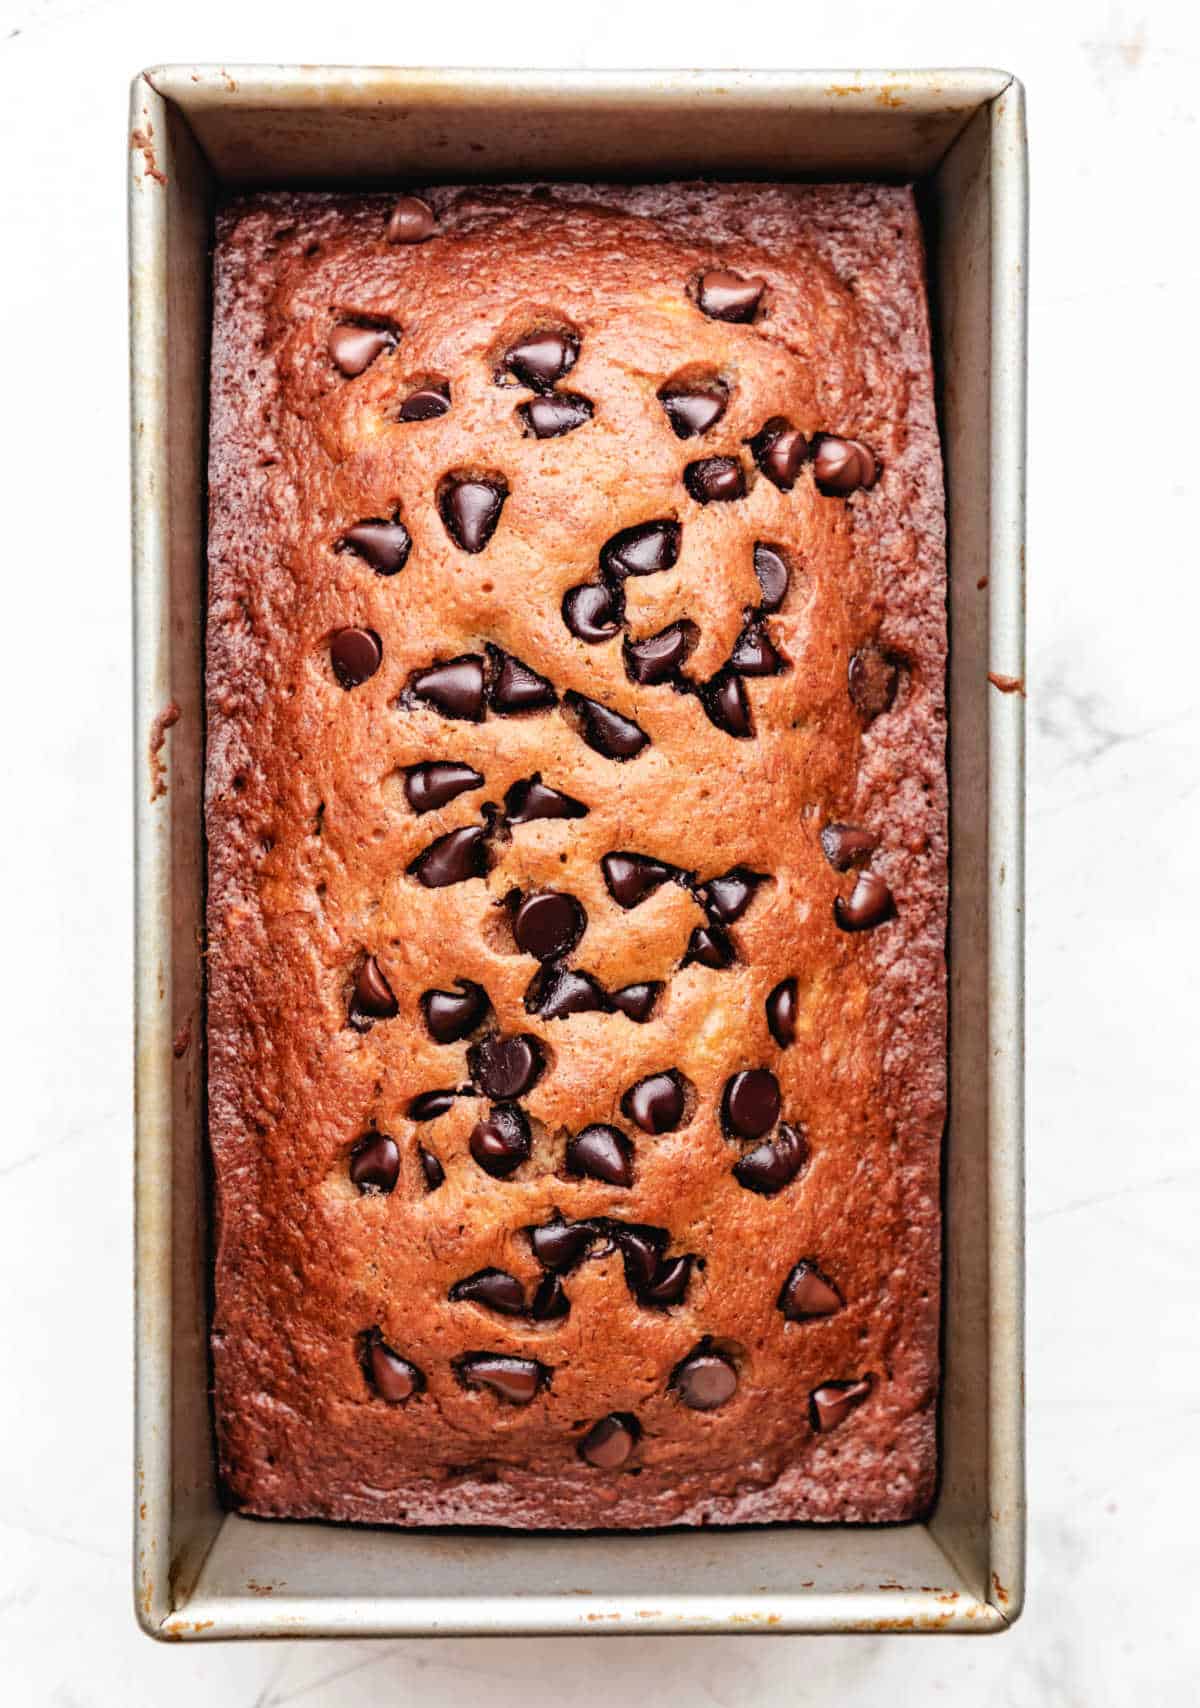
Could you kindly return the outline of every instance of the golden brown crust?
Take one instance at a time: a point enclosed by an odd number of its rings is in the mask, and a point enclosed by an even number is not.
[[[223,1475],[243,1511],[389,1522],[571,1527],[908,1518],[928,1506],[934,1484],[939,1285],[939,1152],[944,1111],[946,835],[942,498],[918,220],[906,189],[693,185],[432,190],[436,235],[410,247],[386,242],[387,197],[271,194],[235,202],[219,218],[213,358],[208,716],[210,1120],[218,1199],[215,1326],[216,1409]],[[658,517],[683,525],[676,566],[626,583],[626,632],[640,639],[686,617],[700,632],[685,672],[699,682],[723,667],[759,594],[753,544],[777,544],[794,566],[789,596],[765,626],[791,669],[746,681],[756,734],[738,741],[710,721],[697,695],[629,680],[619,639],[587,647],[563,625],[563,593],[596,575],[602,547],[619,530]],[[549,1068],[523,1102],[534,1128],[532,1154],[507,1181],[483,1173],[467,1146],[487,1103],[466,1095],[422,1125],[406,1114],[415,1094],[468,1084],[468,1042],[434,1043],[418,998],[460,978],[484,987],[503,1031],[542,1039]],[[539,1324],[447,1298],[455,1281],[494,1266],[533,1288],[542,1273],[524,1231],[555,1213],[653,1224],[696,1261],[683,1302],[654,1310],[630,1293],[619,1253],[600,1242],[564,1279],[570,1316]],[[606,1012],[548,1021],[525,1011],[535,960],[516,949],[501,898],[544,888],[577,896],[588,925],[570,960],[609,991],[639,980],[665,984],[649,1023]],[[670,881],[629,912],[611,899],[599,862],[611,850],[648,854],[704,881],[741,865],[770,878],[730,930],[738,961],[725,971],[680,963],[703,910],[687,886]],[[533,666],[561,696],[555,710],[453,722],[405,692],[415,671],[493,644]],[[769,1068],[812,1153],[802,1176],[772,1198],[745,1190],[730,1170],[749,1147],[721,1131],[725,1081],[743,1068]],[[471,823],[533,773],[588,805],[588,816],[495,830],[488,877],[427,890],[407,870],[437,835]],[[496,383],[496,363],[512,339],[547,324],[574,330],[580,356],[560,388],[591,400],[594,418],[560,438],[524,437],[515,409],[531,391]],[[819,494],[809,460],[788,492],[755,471],[747,442],[776,415],[803,431],[860,439],[880,460],[879,481],[847,498]],[[868,865],[891,886],[897,915],[871,931],[839,930],[833,904],[856,885],[822,854],[819,831],[840,820],[878,833]],[[491,542],[474,556],[452,543],[434,501],[445,473],[502,474],[509,492]],[[565,1137],[596,1121],[616,1125],[636,1147],[632,1188],[567,1175]],[[526,1407],[462,1385],[452,1361],[470,1351],[540,1359],[551,1378]],[[693,1086],[685,1126],[652,1137],[622,1114],[621,1095],[645,1074],[673,1067]],[[688,369],[722,377],[729,407],[701,439],[677,439],[656,393]],[[624,765],[592,751],[560,701],[572,689],[637,720],[651,744]],[[708,1339],[738,1367],[736,1395],[710,1413],[686,1408],[669,1382],[680,1359]],[[750,325],[707,319],[693,300],[697,277],[715,267],[766,280],[761,315]],[[470,763],[486,785],[418,817],[403,794],[403,768],[435,758]],[[405,568],[383,577],[337,543],[353,524],[398,513],[413,541]],[[875,645],[900,669],[894,704],[866,727],[846,688],[851,654]],[[372,1329],[424,1375],[424,1389],[401,1405],[378,1398],[363,1373],[363,1334]],[[365,318],[399,329],[395,345],[354,378],[339,374],[326,347],[337,322]],[[359,1194],[347,1173],[351,1146],[372,1127],[398,1142],[401,1172],[394,1192]],[[812,1260],[846,1302],[832,1317],[786,1322],[779,1292],[798,1259]],[[684,488],[684,467],[711,454],[740,457],[750,483],[744,499],[701,506]],[[348,692],[330,670],[330,635],[351,624],[380,636],[382,667]],[[634,1415],[643,1433],[622,1468],[585,1464],[578,1443],[610,1411]],[[374,954],[400,1009],[363,1032],[347,1023],[355,972]],[[867,1377],[872,1391],[830,1434],[813,1433],[808,1396],[824,1383]],[[782,1050],[766,1025],[765,998],[785,978],[799,981],[796,1043]],[[401,399],[429,381],[448,382],[452,407],[436,420],[397,422]],[[446,1182],[428,1192],[416,1146],[440,1158]]]

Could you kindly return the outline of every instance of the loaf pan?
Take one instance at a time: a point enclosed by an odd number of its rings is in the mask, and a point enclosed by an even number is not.
[[[554,73],[180,66],[145,71],[133,81],[129,141],[136,789],[136,1382],[135,1593],[138,1620],[156,1638],[671,1632],[991,1632],[1005,1629],[1022,1605],[1024,1519],[1022,1410],[1023,876],[1023,547],[1026,167],[1022,87],[1004,72]],[[946,1260],[940,1493],[929,1521],[892,1527],[806,1526],[628,1535],[401,1532],[246,1519],[223,1509],[215,1476],[206,1346],[209,1289],[205,1144],[202,811],[205,426],[209,256],[213,202],[224,186],[364,185],[557,177],[660,179],[693,175],[917,180],[928,230],[950,523],[951,1099],[945,1157]]]

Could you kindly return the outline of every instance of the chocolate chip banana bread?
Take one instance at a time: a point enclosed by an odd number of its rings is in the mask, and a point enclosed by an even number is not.
[[[208,656],[209,1102],[217,1201],[214,1356],[220,1464],[234,1504],[246,1512],[392,1523],[580,1527],[911,1518],[934,1491],[939,1292],[939,1154],[944,1112],[946,842],[943,507],[918,218],[905,188],[674,185],[435,189],[420,196],[255,194],[221,212],[215,267]]]

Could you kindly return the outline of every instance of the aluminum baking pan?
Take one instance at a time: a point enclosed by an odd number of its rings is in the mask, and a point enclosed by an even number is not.
[[[134,79],[129,133],[137,883],[136,1155],[137,1349],[135,1579],[138,1620],[155,1637],[645,1632],[996,1631],[1011,1623],[1022,1603],[1024,1514],[1022,1413],[1023,747],[1023,557],[1026,174],[1022,88],[1004,72],[539,73],[183,66],[153,69]],[[214,1474],[206,1348],[208,1290],[203,1070],[202,823],[205,384],[211,211],[220,187],[567,176],[661,178],[691,173],[772,177],[904,177],[919,180],[929,232],[950,523],[951,1101],[945,1165],[946,1259],[941,1491],[929,1522],[892,1527],[802,1527],[625,1536],[398,1532],[245,1519],[223,1510]]]

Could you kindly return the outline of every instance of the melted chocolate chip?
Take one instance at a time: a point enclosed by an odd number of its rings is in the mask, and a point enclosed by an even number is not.
[[[394,1018],[400,1006],[374,956],[367,956],[356,975],[352,1004],[352,1018],[371,1020]]]
[[[469,654],[460,656],[416,674],[412,680],[411,691],[415,697],[431,705],[444,716],[459,720],[480,721],[484,708],[484,659],[478,655]]]
[[[502,715],[511,715],[548,709],[557,703],[556,691],[549,681],[520,660],[494,647],[488,648],[494,674],[489,694],[489,702],[493,711]]]
[[[503,1179],[512,1173],[530,1155],[531,1137],[528,1124],[521,1110],[514,1105],[498,1105],[492,1109],[488,1118],[477,1123],[470,1136],[469,1147],[473,1158],[482,1169],[494,1178]]]
[[[728,391],[722,386],[715,383],[708,386],[700,386],[687,390],[660,390],[658,395],[673,430],[678,438],[685,439],[704,434],[722,418],[728,405]]]
[[[405,423],[413,423],[439,418],[450,410],[450,396],[448,386],[443,382],[429,384],[415,389],[401,404],[398,414],[398,421]]]
[[[765,281],[757,276],[745,277],[731,270],[715,269],[703,274],[698,282],[697,301],[700,310],[708,317],[728,322],[747,323],[754,319],[765,287]]]
[[[844,1301],[836,1288],[819,1270],[811,1260],[800,1260],[795,1265],[785,1281],[778,1300],[778,1306],[788,1321],[805,1321],[831,1316],[843,1307]]]
[[[560,1217],[540,1226],[528,1228],[531,1248],[536,1259],[544,1268],[565,1272],[575,1266],[586,1254],[597,1238],[597,1229],[588,1221],[567,1222]]]
[[[772,1037],[781,1048],[788,1048],[794,1042],[798,1010],[798,981],[793,977],[780,982],[769,994],[765,1004],[767,1021]]]
[[[560,1019],[583,1012],[609,1012],[610,1003],[603,989],[591,975],[574,969],[548,966],[542,968],[531,984],[525,998],[526,1010],[546,1020]]]
[[[495,532],[508,492],[506,484],[498,477],[487,478],[455,477],[447,482],[438,506],[444,525],[453,542],[470,554],[477,554],[483,551]]]
[[[629,985],[611,993],[611,1002],[616,1009],[638,1024],[646,1023],[651,1017],[658,996],[662,988],[661,982],[648,982]]]
[[[760,587],[762,610],[769,613],[779,609],[788,591],[790,575],[787,559],[781,548],[758,541],[754,548],[754,571]]]
[[[411,1099],[406,1112],[409,1119],[421,1123],[435,1119],[448,1112],[453,1105],[457,1094],[454,1088],[446,1088],[433,1090],[419,1094]]]
[[[631,1291],[639,1295],[652,1284],[659,1271],[667,1238],[665,1230],[619,1223],[607,1222],[604,1228],[621,1253],[627,1284]]]
[[[877,475],[876,459],[868,447],[858,440],[824,436],[817,445],[814,458],[814,475],[819,490],[827,496],[844,496],[861,487],[866,488],[873,484]]]
[[[812,1428],[819,1433],[825,1433],[839,1426],[870,1394],[872,1385],[870,1377],[855,1382],[839,1381],[827,1383],[816,1389],[810,1395],[809,1411]]]
[[[683,962],[684,966],[696,963],[714,970],[724,970],[736,961],[736,953],[729,937],[719,925],[696,926],[691,934]]]
[[[672,1375],[671,1384],[682,1402],[690,1408],[702,1411],[716,1410],[732,1397],[738,1386],[737,1372],[732,1363],[722,1355],[709,1351],[697,1350],[677,1365]]]
[[[485,875],[487,868],[486,826],[464,826],[435,840],[408,868],[410,875],[415,876],[425,888],[446,887]]]
[[[585,583],[570,589],[564,596],[561,607],[563,620],[570,632],[586,644],[596,644],[613,638],[620,630],[622,606],[619,596],[602,583]]]
[[[472,1081],[486,1096],[499,1102],[522,1097],[536,1084],[544,1071],[545,1059],[538,1040],[529,1034],[507,1035],[493,1033],[471,1046],[467,1059]]]
[[[862,827],[841,823],[830,823],[820,833],[821,846],[826,858],[836,871],[844,872],[871,854],[878,845],[879,838],[875,833]]]
[[[514,1276],[497,1268],[486,1268],[453,1284],[447,1297],[453,1302],[473,1302],[504,1315],[521,1317],[525,1311],[524,1288]]]
[[[690,1277],[692,1259],[688,1254],[672,1259],[665,1259],[659,1266],[652,1280],[641,1289],[639,1297],[642,1303],[653,1307],[666,1308],[679,1302],[685,1295]]]
[[[607,542],[601,552],[601,562],[604,569],[617,580],[630,576],[642,576],[671,569],[678,559],[682,531],[679,524],[670,520],[653,520],[622,530]]]
[[[624,640],[623,650],[626,672],[630,679],[642,685],[653,685],[677,679],[695,640],[696,631],[692,624],[682,621],[672,624],[658,633],[641,641]]]
[[[439,1159],[423,1145],[417,1145],[417,1153],[428,1193],[434,1191],[443,1186],[445,1179],[445,1171]]]
[[[685,469],[683,478],[686,489],[697,502],[706,505],[713,502],[727,502],[743,498],[746,492],[745,474],[740,461],[735,458],[717,456],[694,462]]]
[[[539,773],[535,773],[531,778],[513,783],[505,794],[505,814],[509,825],[523,824],[542,819],[575,819],[587,816],[588,808],[581,802],[544,784]]]
[[[554,891],[544,891],[525,897],[517,908],[513,924],[514,938],[521,951],[542,960],[553,959],[566,954],[578,943],[586,928],[587,918],[585,911],[573,896]]]
[[[855,932],[871,929],[894,917],[896,909],[890,887],[878,875],[869,871],[862,871],[858,875],[853,891],[848,899],[837,895],[834,900],[834,914],[837,925],[844,931]]]
[[[572,691],[566,697],[566,702],[581,720],[583,738],[587,745],[604,757],[620,762],[627,761],[637,756],[649,743],[649,738],[637,723],[596,701]]]
[[[772,417],[750,442],[752,453],[758,466],[767,478],[780,490],[790,491],[808,454],[808,443],[803,433],[796,429],[783,417]]]
[[[739,739],[750,738],[753,734],[753,725],[748,697],[740,679],[734,672],[727,670],[720,673],[707,686],[702,697],[702,702],[711,722],[725,732]]]
[[[742,1187],[764,1196],[772,1196],[792,1182],[801,1172],[808,1161],[809,1151],[803,1136],[791,1126],[782,1123],[775,1138],[759,1145],[739,1159],[732,1172]]]
[[[616,1470],[625,1464],[635,1448],[641,1429],[631,1414],[610,1413],[593,1425],[579,1445],[579,1454],[587,1463],[600,1470]]]
[[[338,544],[361,558],[380,576],[391,576],[404,568],[410,555],[412,543],[408,530],[400,521],[361,521],[345,532]]]
[[[482,786],[485,780],[483,776],[468,765],[451,762],[428,762],[411,767],[407,772],[404,785],[406,798],[414,812],[421,814],[440,808],[464,793]]]
[[[490,1003],[485,991],[479,984],[460,978],[456,992],[437,989],[426,991],[419,1000],[426,1026],[432,1038],[441,1045],[460,1040],[476,1029],[489,1011]]]
[[[455,1366],[461,1381],[468,1387],[486,1388],[502,1401],[516,1405],[525,1405],[532,1401],[541,1387],[549,1380],[550,1370],[538,1361],[500,1354],[472,1353],[457,1360]]]
[[[547,396],[536,397],[518,407],[516,412],[528,434],[540,440],[563,436],[586,424],[593,416],[593,405],[585,396],[569,393],[554,393]]]
[[[620,1103],[623,1113],[647,1133],[659,1134],[675,1130],[683,1120],[686,1105],[685,1082],[675,1069],[644,1077],[624,1093]]]
[[[386,1134],[371,1132],[359,1139],[350,1153],[349,1178],[361,1193],[375,1192],[389,1194],[394,1190],[399,1176],[400,1154],[395,1141]]]
[[[328,341],[328,352],[331,359],[345,377],[355,377],[363,373],[380,354],[395,347],[397,340],[395,331],[386,327],[344,323],[333,328]]]
[[[898,686],[899,672],[897,664],[876,646],[868,645],[856,651],[850,658],[848,668],[848,689],[851,701],[864,723],[868,724],[888,710],[894,701]]]
[[[536,391],[549,391],[576,363],[579,347],[578,340],[574,335],[559,331],[547,330],[530,334],[505,350],[502,365],[523,384]]]
[[[601,868],[608,891],[618,905],[627,910],[637,906],[675,874],[673,868],[647,856],[612,852],[602,857]]]
[[[534,1321],[548,1321],[561,1319],[569,1314],[570,1306],[569,1300],[560,1277],[552,1273],[547,1273],[542,1278],[535,1291],[530,1310],[530,1315]]]
[[[772,1073],[762,1068],[740,1071],[728,1080],[723,1097],[722,1111],[726,1129],[743,1139],[757,1139],[772,1128],[779,1118],[781,1103],[778,1082]]]
[[[740,676],[763,677],[781,673],[786,667],[785,661],[775,646],[764,624],[758,618],[751,618],[742,630],[730,659],[731,666]]]
[[[404,195],[397,200],[390,215],[386,230],[387,241],[393,244],[408,245],[421,243],[429,238],[437,228],[433,211],[428,202],[414,195]]]
[[[725,925],[732,924],[744,914],[759,886],[767,879],[745,867],[739,866],[701,886],[695,892],[697,899],[706,910],[711,918]]]
[[[343,689],[348,690],[362,684],[376,673],[382,661],[382,644],[376,631],[348,626],[335,632],[330,641],[330,660],[335,678]]]
[[[425,1378],[416,1366],[402,1357],[382,1339],[380,1332],[376,1327],[365,1336],[363,1351],[363,1366],[368,1382],[378,1397],[390,1403],[402,1403],[422,1391],[425,1385]]]
[[[619,1130],[609,1125],[595,1124],[585,1128],[568,1142],[566,1150],[566,1165],[569,1172],[593,1178],[615,1186],[627,1188],[633,1184],[633,1147]]]

